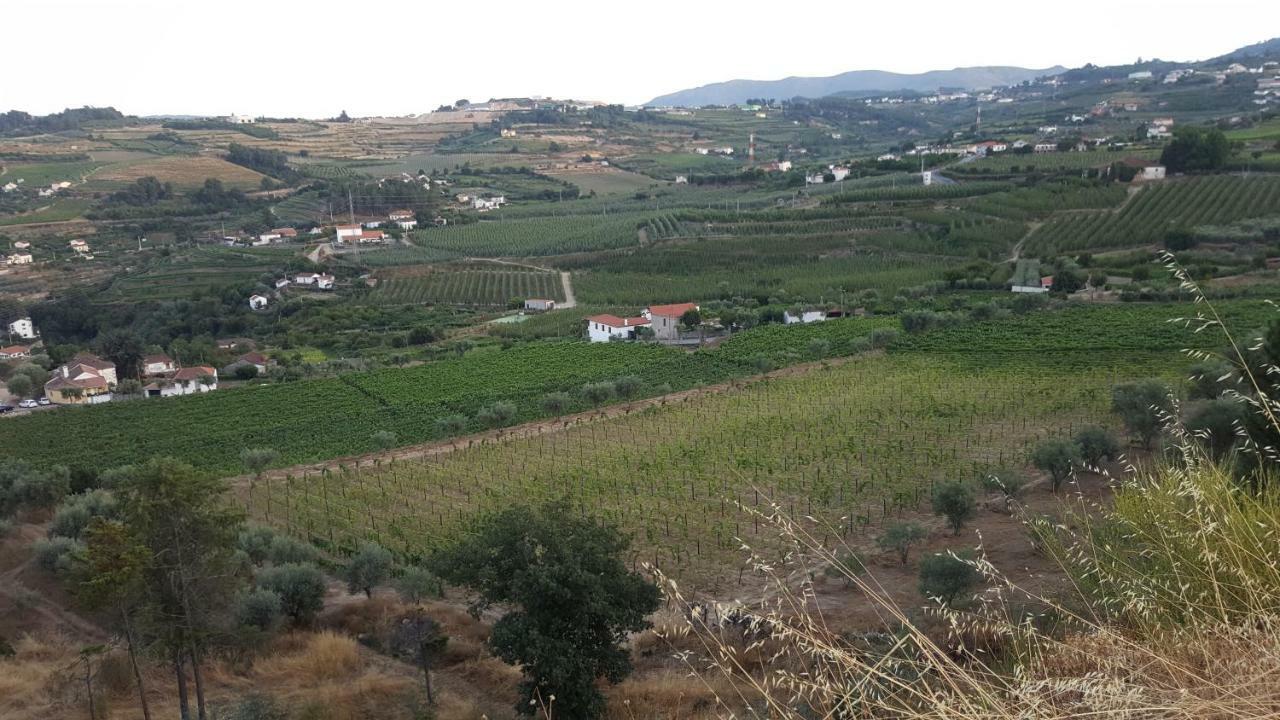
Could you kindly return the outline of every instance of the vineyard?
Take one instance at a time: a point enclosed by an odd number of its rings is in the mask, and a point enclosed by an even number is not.
[[[1280,212],[1280,177],[1262,176],[1248,178],[1221,175],[1168,181],[1146,187],[1118,212],[1087,212],[1055,215],[1028,237],[1026,251],[1033,254],[1048,254],[1088,250],[1138,247],[1161,243],[1169,230],[1188,229],[1203,225],[1219,225],[1242,219]]]
[[[635,246],[638,241],[638,227],[644,223],[644,216],[633,214],[616,215],[532,218],[515,221],[484,221],[470,224],[427,229],[414,233],[414,243],[422,248],[479,257],[515,257],[548,255]]]
[[[484,268],[439,266],[411,273],[395,273],[381,278],[375,289],[366,296],[366,301],[375,304],[449,304],[504,307],[513,299],[536,298],[548,298],[560,301],[564,300],[563,289],[558,273],[518,268],[490,269]]]
[[[868,358],[798,376],[774,379],[718,395],[704,396],[535,437],[492,442],[425,459],[272,480],[241,491],[251,515],[338,552],[350,551],[360,540],[373,539],[407,556],[418,556],[464,532],[475,514],[544,499],[566,499],[587,514],[609,519],[635,535],[637,560],[655,562],[685,581],[713,590],[731,586],[742,562],[742,541],[763,553],[776,552],[773,529],[759,524],[742,507],[767,511],[770,498],[787,514],[813,516],[840,534],[875,532],[898,513],[926,508],[935,482],[970,478],[996,467],[1024,464],[1030,447],[1038,440],[1106,419],[1110,386],[1126,377],[1109,371],[1059,370],[1051,364],[983,370],[924,356],[909,358]]]
[[[1090,168],[1104,167],[1131,157],[1154,160],[1158,155],[1157,150],[1140,150],[1059,152],[1036,154],[1017,154],[1006,152],[988,155],[964,164],[949,166],[946,171],[960,173],[1019,173],[1069,171],[1078,171]]]

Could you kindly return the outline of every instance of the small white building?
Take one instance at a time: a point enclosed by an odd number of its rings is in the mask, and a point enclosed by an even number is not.
[[[831,166],[830,171],[836,182],[841,182],[851,174],[850,168],[838,166]]]
[[[211,392],[217,389],[217,370],[208,366],[196,366],[175,370],[173,374],[156,380],[144,386],[144,393],[146,397],[169,397]]]
[[[416,219],[409,218],[411,219],[404,219],[395,221],[398,228],[402,230],[411,230],[416,229],[418,223]]]
[[[258,235],[258,239],[261,244],[265,244],[282,239],[281,235],[273,231],[272,231]],[[260,243],[253,243],[256,245]]]
[[[899,156],[893,153],[885,153],[877,157],[877,162],[882,162],[897,161],[899,158]]]
[[[540,298],[529,298],[524,301],[524,309],[538,312],[554,310],[556,306],[556,301],[552,299]]]
[[[0,188],[3,192],[8,193],[13,192],[19,189],[19,187],[16,183],[12,182],[8,182]]]
[[[31,357],[31,347],[24,345],[11,345],[13,346],[0,347],[0,360],[7,360],[27,358]]]
[[[320,274],[316,276],[315,281],[316,286],[319,290],[326,291],[334,289],[335,278],[333,275],[325,274]]]
[[[297,285],[312,285],[316,283],[316,279],[320,276],[316,273],[305,272],[296,274],[293,279],[293,283]]]
[[[824,321],[828,318],[825,311],[812,310],[802,312],[798,315],[794,315],[789,311],[784,312],[784,324],[806,324]]]
[[[927,170],[920,173],[922,180],[922,184],[925,186],[931,186],[933,183],[933,172]]]
[[[1035,153],[1050,153],[1058,151],[1056,143],[1037,143],[1033,149]]]
[[[143,362],[143,374],[149,376],[157,376],[174,372],[178,369],[173,359],[166,355],[162,354],[144,356]]]
[[[350,225],[340,225],[336,227],[336,240],[339,242],[349,242],[358,241],[364,230],[359,224],[352,224]]]
[[[7,261],[9,265],[24,265],[33,263],[33,255],[29,253],[17,253],[10,256]]]
[[[233,114],[227,117],[227,122],[234,124],[254,124],[256,121],[255,117]]]
[[[608,342],[614,339],[635,339],[637,328],[650,326],[650,320],[643,317],[620,318],[616,316],[607,314],[586,317],[588,339],[592,342]]]
[[[258,310],[266,308],[270,302],[268,297],[258,294],[252,294],[248,301],[249,305],[252,310]]]
[[[8,323],[7,327],[8,333],[16,337],[27,339],[34,339],[37,335],[35,328],[30,317],[23,317]]]
[[[688,184],[688,177],[685,175],[677,175],[675,178],[675,184]]]
[[[1145,80],[1152,79],[1153,75],[1152,71],[1136,71],[1128,74],[1128,80]]]
[[[290,280],[287,278],[280,278],[275,281],[274,285],[277,290],[284,289],[290,284]]]
[[[1166,170],[1165,166],[1159,165],[1151,165],[1143,167],[1139,176],[1144,181],[1152,181],[1165,179],[1166,175]]]

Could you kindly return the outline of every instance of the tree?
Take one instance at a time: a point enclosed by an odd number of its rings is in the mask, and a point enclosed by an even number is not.
[[[411,566],[405,569],[394,585],[403,599],[412,603],[419,603],[431,593],[441,590],[440,581],[436,576],[426,569],[416,566]]]
[[[141,362],[145,351],[144,344],[139,336],[131,330],[125,329],[116,329],[108,332],[100,338],[97,344],[98,351],[106,358],[116,364],[117,378],[135,378],[140,374]]]
[[[1052,492],[1056,493],[1064,480],[1071,475],[1073,467],[1080,461],[1080,450],[1074,443],[1061,439],[1050,439],[1042,442],[1033,450],[1031,458],[1033,465],[1050,476]]]
[[[678,322],[687,329],[692,330],[702,323],[701,312],[695,308],[691,308],[683,313]]]
[[[283,600],[277,592],[263,588],[256,588],[243,593],[237,598],[234,613],[236,621],[239,626],[252,629],[260,633],[272,633],[279,627],[283,614]]]
[[[279,452],[271,448],[243,448],[240,453],[241,462],[248,471],[254,474],[255,480],[260,480],[263,473],[269,468],[278,462],[280,458]]]
[[[234,378],[238,380],[245,381],[256,378],[259,374],[257,365],[247,363],[236,366],[232,373]]]
[[[927,538],[928,534],[926,529],[917,523],[911,522],[899,522],[889,527],[884,534],[877,539],[877,543],[882,549],[897,552],[901,565],[906,565],[909,559],[909,552],[911,547]]]
[[[86,544],[82,562],[75,567],[76,582],[74,592],[78,600],[91,609],[110,608],[120,621],[144,720],[150,720],[151,715],[144,682],[137,659],[137,640],[135,630],[135,615],[144,601],[144,574],[148,560],[146,548],[139,543],[120,522],[94,519],[85,532]]]
[[[276,593],[281,598],[281,609],[297,626],[309,625],[323,608],[323,601],[326,588],[323,574],[313,564],[287,563],[259,570],[256,578],[258,587]]]
[[[369,599],[375,587],[383,583],[389,578],[394,565],[394,561],[390,552],[376,543],[364,542],[345,568],[345,577],[350,592],[363,591]]]
[[[382,450],[388,450],[395,447],[397,443],[397,437],[395,433],[387,430],[381,430],[374,433],[371,438],[376,446]]]
[[[433,555],[429,567],[445,580],[468,587],[478,595],[472,610],[477,612],[499,603],[511,609],[493,626],[488,646],[504,661],[520,665],[526,677],[517,711],[529,715],[554,701],[555,715],[568,718],[599,718],[605,703],[595,684],[599,677],[616,684],[631,671],[628,653],[620,645],[629,634],[650,627],[645,617],[659,607],[659,589],[623,565],[622,556],[631,542],[614,527],[584,518],[558,503],[534,507],[515,507],[482,520],[469,537]]]
[[[207,718],[201,665],[204,646],[240,584],[234,547],[243,517],[224,498],[226,487],[221,480],[197,472],[190,466],[168,458],[159,458],[137,467],[121,479],[116,492],[120,495],[121,519],[136,543],[144,548],[149,559],[143,571],[147,615],[171,655],[178,688],[180,713],[184,719],[190,717],[184,666],[189,660],[195,685],[198,713],[201,720]]]
[[[32,396],[35,386],[31,379],[27,375],[15,374],[7,381],[7,388],[11,394],[20,398],[28,398]]]
[[[1120,449],[1119,443],[1112,432],[1106,428],[1098,425],[1089,425],[1080,429],[1073,438],[1073,442],[1079,449],[1082,459],[1091,467],[1098,467],[1103,459],[1113,460],[1118,456]]]
[[[437,658],[443,653],[448,641],[448,636],[444,634],[439,624],[419,609],[415,609],[411,614],[401,619],[394,632],[391,644],[394,653],[412,660],[422,671],[428,704],[435,705],[430,672]]]
[[[1161,381],[1151,379],[1118,384],[1112,388],[1112,411],[1119,415],[1131,437],[1140,440],[1145,448],[1149,448],[1152,442],[1160,433],[1163,427],[1163,418],[1172,408],[1169,389]]]
[[[958,535],[965,522],[971,518],[976,512],[976,504],[973,492],[968,486],[958,481],[954,481],[942,484],[934,493],[932,505],[934,513],[945,517],[949,526],[953,529],[954,534]]]
[[[931,555],[921,561],[919,573],[919,590],[923,596],[940,599],[944,606],[950,607],[958,597],[970,591],[978,583],[979,572],[966,560],[948,553]]]
[[[1228,398],[1218,398],[1207,403],[1186,420],[1186,430],[1202,442],[1213,458],[1220,459],[1228,452],[1238,439],[1245,420],[1246,408],[1239,400]]]
[[[1163,150],[1160,161],[1170,172],[1187,172],[1219,170],[1224,167],[1231,154],[1231,144],[1222,131],[1215,128],[1210,129],[1190,125],[1177,127],[1174,131],[1174,138]]]

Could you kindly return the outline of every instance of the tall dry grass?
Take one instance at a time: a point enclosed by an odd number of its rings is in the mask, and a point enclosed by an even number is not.
[[[727,637],[724,626],[708,622],[673,581],[658,574],[669,597],[689,611],[689,621],[666,636],[679,657],[717,698],[722,717],[986,719],[1061,718],[1280,718],[1280,498],[1273,481],[1243,484],[1230,466],[1212,461],[1194,437],[1170,418],[1170,443],[1164,456],[1115,480],[1112,502],[1090,504],[1081,497],[1063,506],[1058,517],[1024,517],[1030,538],[1070,580],[1069,591],[1051,597],[1012,582],[979,554],[971,562],[986,578],[986,589],[962,610],[934,604],[925,617],[897,605],[875,578],[843,563],[853,549],[823,544],[830,534],[775,507],[761,514],[791,550],[781,561],[771,561],[744,546],[756,571],[769,579],[769,597],[752,607],[717,610],[749,618],[748,626]],[[1170,269],[1205,309],[1185,322],[1199,332],[1219,330],[1242,380],[1236,394],[1280,434],[1280,405],[1269,397],[1270,380],[1258,377],[1245,359],[1259,348],[1242,346],[1221,323],[1199,289],[1170,261]],[[834,572],[878,611],[882,631],[848,636],[828,625],[812,577]],[[1242,444],[1242,450],[1275,459],[1275,449]],[[729,678],[731,690],[708,678]],[[1264,373],[1280,375],[1280,368],[1266,367]]]

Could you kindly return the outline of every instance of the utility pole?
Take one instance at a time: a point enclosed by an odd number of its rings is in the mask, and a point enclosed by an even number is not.
[[[349,208],[350,220],[351,224],[355,224],[354,209],[351,190],[349,187],[348,191],[349,201]]]

